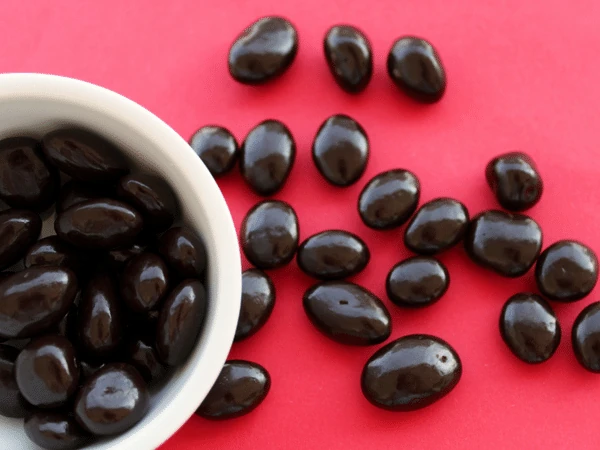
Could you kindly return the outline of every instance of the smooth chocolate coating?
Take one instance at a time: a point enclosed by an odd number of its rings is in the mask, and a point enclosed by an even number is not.
[[[81,448],[90,441],[90,436],[77,423],[74,417],[70,414],[58,411],[50,411],[38,410],[27,416],[25,420],[25,432],[30,440],[35,444],[43,448],[50,450],[73,450]]]
[[[8,345],[0,344],[0,415],[12,418],[24,418],[30,407],[20,392],[15,377],[15,362],[19,354],[19,350]]]
[[[185,278],[197,278],[202,276],[205,270],[207,262],[206,250],[202,241],[193,231],[186,228],[178,227],[174,227],[163,234],[160,238],[158,244],[158,250],[160,254],[172,270],[171,274],[175,277],[182,279]]]
[[[10,267],[25,256],[30,246],[35,243],[41,233],[42,223],[40,216],[34,212],[23,210],[8,210],[0,213],[0,270]]]
[[[432,257],[420,256],[415,256],[402,261],[394,266],[389,273],[386,280],[386,291],[389,298],[392,302],[399,306],[410,307],[422,307],[430,305],[438,301],[445,293],[449,287],[450,277],[447,269],[441,262]]]
[[[192,149],[200,158],[214,177],[223,175],[231,170],[234,166],[239,153],[238,145],[235,138],[229,130],[221,126],[207,125],[197,130],[190,139],[189,143]]]
[[[242,273],[242,292],[240,312],[238,323],[235,335],[235,341],[240,341],[256,333],[268,320],[273,310],[275,304],[276,294],[275,286],[268,275],[259,269],[248,269]]]
[[[326,59],[329,69],[338,85],[347,92],[352,93],[358,93],[364,90],[368,84],[371,78],[373,70],[372,51],[370,43],[364,34],[358,29],[349,25],[338,25],[329,29],[324,40],[324,50]]]
[[[135,312],[142,312],[150,310],[162,300],[167,293],[169,286],[169,277],[166,263],[157,255],[152,253],[147,252],[134,257],[128,262],[121,276],[120,283],[120,289],[121,297],[129,309]]]

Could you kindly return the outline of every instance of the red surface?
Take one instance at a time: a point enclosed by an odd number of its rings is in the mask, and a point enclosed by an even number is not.
[[[596,122],[600,103],[598,22],[600,3],[592,1],[506,1],[306,0],[299,2],[268,0],[213,2],[193,0],[164,2],[130,1],[2,1],[0,5],[0,71],[37,71],[73,76],[108,87],[146,106],[187,138],[199,126],[212,122],[228,126],[240,140],[258,122],[269,117],[285,121],[297,139],[298,157],[287,186],[275,197],[288,200],[299,213],[302,239],[325,228],[342,227],[358,234],[369,244],[373,257],[367,269],[354,279],[385,299],[384,280],[390,266],[409,255],[401,242],[401,231],[377,232],[364,227],[356,212],[357,196],[368,178],[388,168],[401,167],[412,169],[422,181],[422,202],[444,194],[464,201],[472,213],[497,206],[484,181],[485,162],[498,153],[518,149],[531,153],[542,172],[546,189],[540,204],[529,212],[544,227],[545,247],[560,238],[579,238],[600,252],[600,236],[598,232],[600,180],[597,162],[600,130]],[[167,450],[204,449],[288,449],[509,448],[598,449],[598,427],[600,378],[577,366],[568,338],[574,317],[587,303],[598,299],[598,289],[582,302],[555,306],[563,328],[563,342],[554,358],[534,368],[514,358],[500,340],[497,322],[502,303],[514,292],[535,289],[532,274],[510,281],[473,266],[460,247],[440,256],[451,272],[452,283],[445,297],[436,305],[421,311],[400,310],[385,300],[394,318],[393,338],[418,331],[439,335],[454,345],[464,362],[464,376],[453,393],[428,409],[406,414],[380,411],[363,399],[358,382],[362,366],[376,348],[353,348],[334,343],[314,331],[302,311],[301,296],[312,281],[294,265],[271,273],[277,288],[277,303],[270,322],[254,337],[235,345],[230,356],[261,362],[272,374],[272,390],[263,404],[252,415],[219,424],[193,417],[163,448]],[[226,67],[227,49],[238,32],[259,16],[276,13],[287,16],[299,27],[300,51],[290,71],[278,81],[257,89],[237,84],[229,78]],[[356,118],[369,133],[372,153],[365,176],[353,187],[337,190],[321,180],[310,158],[311,142],[320,123],[331,114],[344,112]],[[410,33],[425,36],[437,46],[448,73],[448,90],[439,105],[417,106],[394,89],[384,70],[387,51],[397,36]],[[321,46],[326,28],[340,21],[357,25],[371,38],[375,54],[375,72],[371,84],[361,96],[351,96],[338,89],[327,70]],[[220,181],[238,228],[246,211],[258,200],[235,172]]]

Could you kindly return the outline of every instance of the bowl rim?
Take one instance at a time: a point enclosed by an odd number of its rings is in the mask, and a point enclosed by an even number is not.
[[[222,193],[212,175],[182,137],[163,121],[139,104],[113,91],[81,80],[55,75],[36,73],[9,73],[0,75],[0,103],[17,99],[43,99],[76,104],[100,111],[111,116],[116,120],[144,135],[162,149],[168,148],[175,157],[169,156],[175,165],[180,166],[188,182],[212,200],[202,205],[208,221],[219,225],[212,228],[217,255],[215,263],[220,275],[214,290],[218,293],[218,299],[215,303],[214,319],[211,333],[203,337],[211,343],[203,349],[202,353],[193,364],[187,364],[183,370],[185,380],[180,390],[166,402],[161,402],[156,416],[141,428],[137,429],[138,425],[120,435],[118,444],[108,440],[86,448],[116,448],[138,450],[142,448],[155,448],[161,445],[179,429],[193,414],[216,380],[227,357],[233,342],[241,301],[241,261],[237,235],[232,217]],[[225,273],[236,276],[221,276]]]

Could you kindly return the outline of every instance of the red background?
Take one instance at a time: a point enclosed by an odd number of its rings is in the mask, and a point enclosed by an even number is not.
[[[600,3],[592,0],[531,2],[519,0],[490,1],[326,0],[176,1],[164,2],[105,0],[101,2],[1,0],[0,7],[0,72],[30,71],[60,74],[94,82],[132,98],[161,117],[187,139],[199,126],[214,122],[230,128],[239,140],[260,120],[276,117],[288,125],[297,140],[297,162],[285,188],[275,197],[288,200],[299,214],[302,239],[325,228],[345,228],[363,237],[371,248],[372,262],[355,280],[384,299],[393,316],[393,338],[418,331],[438,335],[453,344],[464,362],[463,379],[450,395],[430,408],[412,413],[394,413],[377,410],[361,396],[359,381],[362,365],[376,349],[347,347],[328,340],[313,329],[302,311],[301,295],[313,282],[294,265],[271,272],[277,289],[277,303],[272,317],[263,330],[249,340],[234,345],[230,357],[251,359],[264,365],[272,375],[272,390],[265,401],[252,415],[218,424],[194,417],[162,448],[166,449],[244,449],[487,448],[599,448],[600,376],[585,372],[575,360],[568,338],[576,314],[588,303],[598,299],[598,289],[580,303],[555,306],[563,329],[563,342],[550,362],[531,367],[513,357],[500,339],[497,322],[502,303],[517,291],[536,289],[531,272],[518,280],[507,280],[476,267],[459,247],[440,256],[453,278],[448,292],[438,304],[421,311],[406,311],[393,306],[385,298],[384,281],[390,266],[409,255],[401,240],[403,229],[380,233],[363,226],[356,211],[357,195],[370,177],[393,166],[413,170],[422,182],[422,202],[444,194],[465,202],[472,214],[497,206],[482,175],[487,161],[498,153],[520,149],[533,155],[546,182],[542,201],[529,212],[544,228],[545,247],[560,238],[579,238],[600,252],[598,140],[598,107],[600,103],[598,22]],[[299,29],[300,49],[295,63],[281,79],[260,88],[238,85],[227,75],[226,55],[233,38],[249,23],[266,14],[286,15]],[[325,184],[310,159],[311,142],[320,123],[333,113],[349,113],[365,127],[371,140],[371,156],[365,176],[351,188],[337,189]],[[385,57],[394,39],[406,33],[427,37],[438,49],[448,73],[448,89],[441,103],[427,106],[415,104],[394,88],[385,71]],[[373,43],[375,63],[374,78],[363,95],[350,96],[337,87],[326,67],[321,45],[326,28],[342,21],[361,27]],[[238,170],[219,181],[238,228],[246,211],[259,199],[241,181]]]

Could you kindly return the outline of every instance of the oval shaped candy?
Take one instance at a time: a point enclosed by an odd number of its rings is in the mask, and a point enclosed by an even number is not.
[[[25,256],[30,246],[35,243],[41,233],[42,223],[40,216],[34,212],[23,210],[8,210],[0,213],[0,270],[10,267],[23,257]]]
[[[346,115],[338,114],[330,117],[321,125],[313,142],[312,153],[313,160],[319,172],[332,185],[343,187],[354,184],[362,175],[366,169],[369,153],[369,142],[366,132],[358,122]]]
[[[519,293],[508,299],[502,310],[500,318],[500,330],[502,338],[514,355],[525,362],[532,364],[544,362],[554,354],[561,340],[561,329],[557,317],[548,303],[540,296],[530,293]]]
[[[56,266],[69,268],[75,272],[81,271],[83,259],[80,253],[74,248],[61,240],[56,236],[49,236],[41,239],[29,248],[24,260],[24,264],[26,268],[37,266]]]
[[[22,208],[42,211],[49,207],[55,199],[59,188],[59,175],[55,168],[49,165],[43,155],[40,143],[36,139],[25,137],[13,137],[0,140],[0,198],[13,208]]]
[[[278,192],[284,185],[294,164],[296,152],[296,146],[292,134],[284,124],[276,120],[265,120],[254,127],[248,134],[242,145],[240,153],[240,169],[243,177],[250,187],[259,195],[268,196]]]
[[[189,144],[211,173],[215,177],[223,175],[231,170],[235,164],[239,151],[237,142],[235,138],[229,130],[223,127],[211,125],[207,125],[197,130],[189,140]]]
[[[379,349],[367,362],[362,372],[361,383],[363,394],[374,406],[393,411],[413,411],[430,405],[448,394],[458,383],[462,374],[462,363],[456,351],[446,342],[438,337],[427,335],[409,335],[400,338]]]
[[[158,243],[158,251],[172,270],[172,276],[180,278],[190,278],[201,277],[205,271],[207,259],[205,247],[202,241],[193,231],[186,228],[178,227],[173,227],[161,236]]]
[[[423,103],[431,103],[439,101],[445,93],[446,85],[446,76],[444,68],[436,50],[429,42],[424,39],[410,36],[406,36],[395,41],[388,55],[387,62],[387,68],[388,74],[394,83],[408,96]]]
[[[247,259],[255,266],[262,269],[274,269],[288,264],[293,258],[298,246],[299,236],[299,230],[298,219],[294,210],[288,203],[282,201],[268,200],[256,204],[247,214],[242,223],[240,234],[242,249]]]
[[[73,272],[65,268],[40,266],[29,268],[0,280],[0,337],[9,339],[30,337],[47,331],[60,322],[74,302],[78,289],[77,281]]]
[[[423,307],[433,304],[443,296],[449,287],[450,277],[446,267],[439,261],[431,257],[415,256],[402,261],[394,266],[389,273],[386,280],[386,291],[390,300],[397,305],[408,307]]]
[[[8,345],[0,344],[0,415],[12,418],[23,418],[27,413],[29,406],[22,395],[18,387],[15,376],[15,362],[19,354],[19,350]]]
[[[258,331],[266,322],[272,313],[275,303],[276,293],[274,285],[269,276],[259,269],[248,269],[242,273],[242,294],[240,312],[235,335],[235,341],[239,341],[252,335]]]
[[[365,35],[355,27],[347,25],[338,25],[329,29],[325,37],[324,44],[324,50],[329,69],[338,85],[347,92],[352,93],[357,93],[363,91],[368,84],[372,76],[373,66],[371,45]]]
[[[65,128],[56,130],[45,135],[42,140],[42,146],[44,153],[48,160],[62,171],[77,180],[89,183],[104,183],[114,181],[129,171],[123,152],[113,144],[102,137],[87,130],[75,128]]]
[[[243,31],[236,39],[229,51],[228,66],[230,74],[236,81],[247,84],[261,84],[279,76],[289,68],[295,58],[298,50],[298,34],[293,25],[287,20],[281,17],[272,16],[259,19]]]
[[[79,248],[91,250],[109,250],[132,245],[142,229],[143,223],[141,215],[127,204],[116,200],[108,199],[97,199],[80,203],[58,214],[55,223],[55,230],[60,239]]]
[[[35,444],[43,448],[51,450],[73,450],[81,448],[88,443],[90,437],[77,423],[75,419],[72,415],[57,411],[49,411],[39,410],[27,416],[25,420],[25,432],[28,438]]]
[[[142,312],[150,310],[162,300],[167,293],[169,282],[168,270],[166,264],[159,256],[152,253],[146,252],[132,258],[127,264],[121,276],[120,283],[120,290],[122,299],[131,311]]]
[[[260,364],[239,360],[232,360],[226,362],[217,380],[205,399],[195,413],[207,419],[226,419],[238,417],[248,413],[257,407],[266,397],[270,389],[271,381],[269,373]]]
[[[80,371],[76,358],[75,349],[69,340],[63,336],[53,335],[48,335],[35,338],[20,352],[15,364],[15,377],[21,393],[29,403],[37,407],[46,408],[54,408],[64,405],[75,392],[78,386]]]
[[[207,298],[205,288],[199,280],[184,280],[170,293],[161,309],[158,322],[156,341],[156,350],[159,357],[164,363],[170,366],[175,366],[184,362],[193,349],[203,325],[207,309]]]
[[[297,257],[298,266],[307,274],[319,279],[330,280],[346,278],[361,272],[366,266],[370,259],[370,252],[365,242],[359,237],[349,232],[341,230],[328,230],[316,234],[306,239],[298,248]]]
[[[74,410],[77,422],[90,432],[97,435],[112,435],[121,433],[132,427],[143,418],[149,408],[149,394],[144,380],[135,368],[130,365],[121,363],[112,363],[106,365],[93,374],[80,389],[76,397]]]
[[[372,178],[363,189],[358,199],[358,211],[363,222],[369,227],[375,229],[390,229],[398,227],[404,224],[416,210],[420,196],[420,184],[418,179],[412,172],[402,169],[394,169],[379,174]]]
[[[309,288],[305,293],[303,299],[304,309],[309,319],[317,329],[330,338],[340,343],[354,345],[370,345],[380,343],[386,340],[391,334],[391,318],[386,308],[379,298],[367,290],[355,284],[341,281],[326,281]]]

